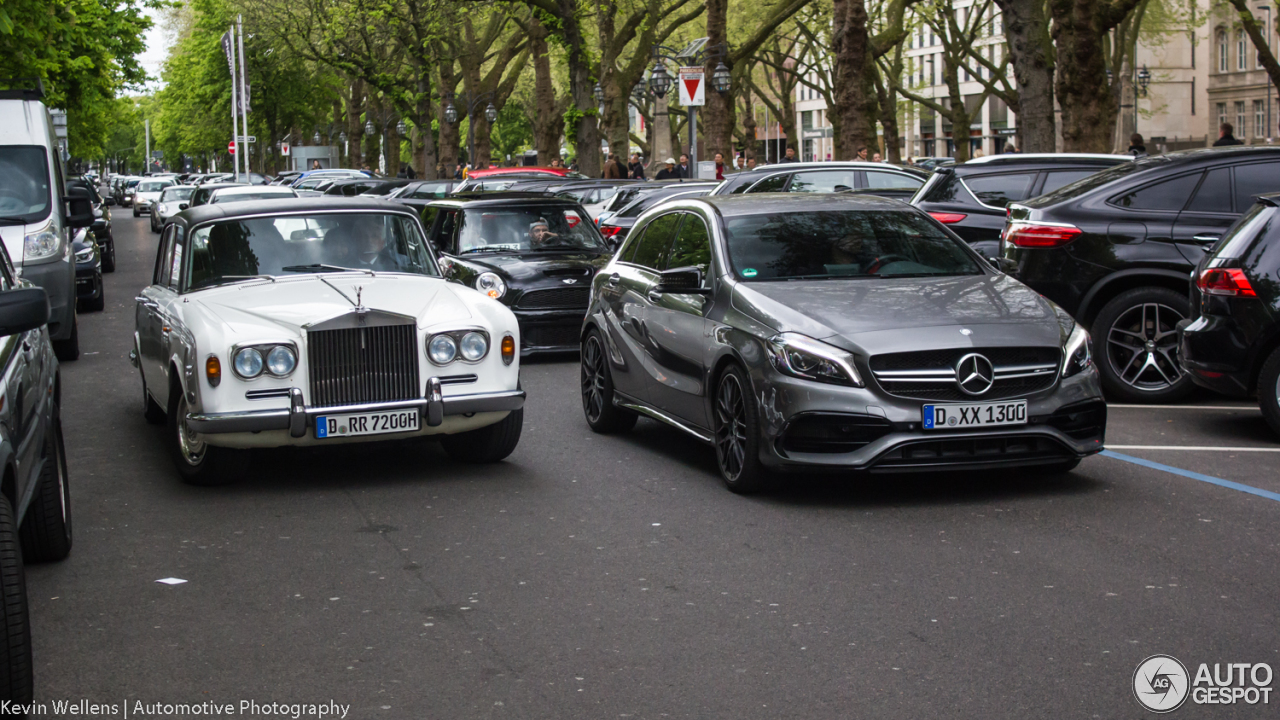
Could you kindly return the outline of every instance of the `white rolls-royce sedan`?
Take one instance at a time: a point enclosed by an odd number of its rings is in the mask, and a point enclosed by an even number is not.
[[[232,481],[244,468],[244,449],[365,442],[438,434],[449,455],[466,461],[495,462],[508,456],[519,442],[524,394],[519,383],[519,328],[513,313],[499,302],[467,287],[444,281],[413,209],[376,199],[273,200],[199,206],[174,216],[161,237],[151,285],[138,295],[132,360],[141,373],[146,419],[168,425],[167,441],[182,478],[195,485]]]

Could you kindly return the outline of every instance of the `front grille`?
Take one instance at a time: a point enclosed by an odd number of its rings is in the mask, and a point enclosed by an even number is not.
[[[579,343],[581,328],[577,323],[572,325],[534,325],[521,330],[522,345],[527,348],[556,348],[577,349]]]
[[[781,436],[780,447],[785,453],[848,453],[859,449],[892,431],[892,426],[887,419],[857,415],[812,414],[799,417],[788,425]]]
[[[317,408],[416,399],[420,394],[416,324],[399,324],[309,331],[307,338],[311,396],[310,405]]]
[[[885,392],[902,398],[937,401],[985,401],[1026,396],[1052,387],[1057,378],[1061,351],[1051,347],[1008,347],[1004,348],[964,348],[884,354],[871,357],[870,362],[873,376]],[[995,372],[994,382],[989,390],[976,396],[962,392],[956,384],[955,369],[958,360],[971,353],[981,354],[991,361]]]
[[[572,309],[585,311],[589,305],[590,295],[590,287],[572,287],[535,290],[524,293],[515,306],[521,309]]]
[[[873,470],[888,471],[941,466],[981,466],[1063,461],[1077,457],[1054,439],[1037,436],[1003,436],[984,438],[960,438],[917,441],[898,446],[876,459]]]

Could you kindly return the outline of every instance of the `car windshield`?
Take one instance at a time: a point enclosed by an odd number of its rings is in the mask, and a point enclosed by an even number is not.
[[[983,273],[979,264],[955,241],[917,212],[899,211],[845,210],[759,214],[726,218],[725,223],[728,251],[735,276],[746,281],[765,281],[811,279],[959,275],[975,275]]]
[[[160,181],[148,181],[142,182],[137,186],[137,191],[141,193],[159,192],[173,183]]]
[[[434,276],[439,274],[414,219],[401,214],[349,212],[250,218],[221,221],[198,227],[190,235],[185,287],[192,290],[263,276],[287,276],[302,273],[355,272],[395,272]]]
[[[218,204],[243,201],[271,199],[291,198],[297,196],[292,192],[274,192],[265,190],[257,192],[227,193],[218,193],[212,196],[209,202],[212,204]]]
[[[188,186],[183,188],[169,188],[164,190],[160,199],[161,202],[168,202],[188,200],[196,189]]]
[[[515,207],[491,207],[466,210],[459,233],[459,254],[502,251],[515,252],[538,250],[601,250],[605,245],[592,222],[573,208],[560,205],[524,205]]]
[[[50,214],[50,188],[47,152],[39,146],[0,146],[0,222],[19,223],[37,222]]]

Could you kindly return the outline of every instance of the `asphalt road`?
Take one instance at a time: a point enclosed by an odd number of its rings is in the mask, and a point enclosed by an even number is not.
[[[39,700],[82,699],[103,703],[239,701],[349,704],[354,718],[1135,718],[1147,716],[1130,691],[1135,667],[1150,654],[1173,654],[1194,673],[1199,663],[1265,662],[1280,671],[1279,501],[1115,458],[1091,457],[1069,476],[1048,479],[1033,473],[793,480],[783,491],[757,498],[736,497],[719,485],[710,449],[647,419],[627,436],[593,436],[581,416],[575,358],[525,364],[522,381],[529,394],[522,443],[507,462],[491,466],[458,465],[433,445],[386,444],[259,454],[249,477],[230,487],[202,489],[181,484],[164,451],[160,429],[144,424],[137,373],[128,363],[135,294],[150,278],[156,240],[145,222],[116,211],[119,271],[107,277],[107,310],[80,318],[83,359],[63,366],[64,408],[75,524],[75,548],[67,562],[28,568]],[[1113,408],[1108,440],[1123,454],[1280,493],[1280,446],[1255,408],[1203,397],[1196,404],[1228,409]],[[1269,706],[1184,706],[1174,717],[1276,717],[1274,692]],[[1263,448],[1272,452],[1189,450],[1185,447]]]

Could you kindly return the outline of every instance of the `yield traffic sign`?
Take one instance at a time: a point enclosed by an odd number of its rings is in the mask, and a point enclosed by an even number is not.
[[[701,67],[681,67],[678,71],[678,80],[680,104],[684,106],[703,106],[705,102],[705,84],[704,80],[705,70]]]

